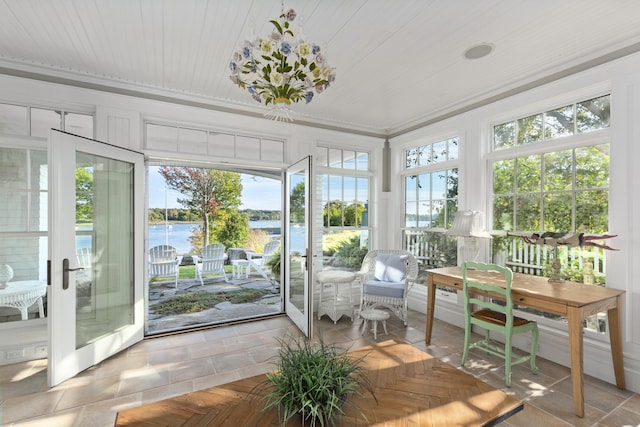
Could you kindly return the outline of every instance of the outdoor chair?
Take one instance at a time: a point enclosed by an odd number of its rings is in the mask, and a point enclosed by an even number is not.
[[[360,312],[378,307],[386,307],[402,320],[405,326],[407,325],[407,301],[408,293],[417,278],[418,272],[418,265],[415,256],[406,250],[373,250],[368,252],[363,260],[360,272],[356,273],[356,280],[360,284],[361,296]]]
[[[513,302],[511,292],[513,273],[509,268],[493,264],[474,262],[466,262],[462,264],[465,323],[465,334],[463,355],[461,365],[465,365],[470,348],[477,348],[505,360],[505,382],[507,387],[511,387],[511,369],[513,365],[529,361],[531,370],[536,375],[538,371],[535,362],[538,338],[538,331],[537,322],[513,316]],[[512,351],[512,335],[531,332],[532,336],[530,353],[521,357],[515,356]],[[479,282],[468,279],[468,271],[473,269],[478,271],[494,273],[503,276],[504,287]],[[470,344],[472,325],[477,325],[485,330],[485,338],[480,341]],[[500,332],[505,338],[504,346],[495,344],[490,341],[490,331]],[[500,301],[496,302],[491,298],[478,296],[488,294],[495,295]]]
[[[204,286],[203,275],[213,275],[222,276],[225,282],[229,282],[224,269],[224,264],[227,257],[225,253],[225,245],[218,243],[208,245],[203,248],[201,257],[195,256],[193,257],[196,265],[196,273],[200,281],[202,286]]]
[[[175,277],[175,287],[178,288],[179,265],[181,260],[176,255],[176,250],[173,246],[167,245],[159,245],[149,249],[149,275],[150,279],[164,277]]]
[[[249,275],[253,269],[267,280],[271,280],[268,275],[270,273],[270,269],[267,264],[271,257],[276,254],[281,242],[277,240],[272,240],[264,245],[263,253],[246,252],[248,262],[247,271],[247,275]]]

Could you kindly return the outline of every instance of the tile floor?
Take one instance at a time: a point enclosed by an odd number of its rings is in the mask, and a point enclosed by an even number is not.
[[[0,370],[0,415],[3,426],[95,427],[113,426],[117,411],[265,372],[273,368],[273,360],[279,349],[277,338],[299,334],[296,328],[284,315],[264,320],[146,340],[86,371],[56,387],[49,389],[46,385],[46,361],[36,361],[4,366]],[[544,359],[538,359],[539,375],[532,375],[527,366],[514,367],[511,389],[505,388],[502,364],[497,358],[473,351],[465,370],[492,385],[525,401],[524,410],[504,422],[499,426],[597,426],[601,427],[640,426],[640,395],[618,389],[614,386],[591,377],[585,376],[585,416],[582,420],[573,414],[570,373],[569,369]],[[463,329],[436,320],[431,346],[424,343],[424,314],[411,312],[407,328],[394,316],[387,323],[389,335],[379,334],[377,342],[392,338],[402,340],[457,367],[461,359]],[[326,342],[333,342],[346,349],[352,349],[373,343],[373,337],[370,331],[361,336],[361,320],[353,322],[344,317],[335,325],[325,316],[314,324]]]

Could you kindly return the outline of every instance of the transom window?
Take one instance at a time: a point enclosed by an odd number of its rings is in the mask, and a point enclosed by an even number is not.
[[[610,94],[564,106],[544,112],[499,124],[494,126],[494,148],[498,150],[561,138],[568,136],[591,132],[609,127],[610,123]]]
[[[453,137],[451,138],[411,148],[405,151],[406,168],[413,168],[432,164],[442,162],[449,160],[454,160],[458,159],[458,137]]]
[[[51,128],[61,130],[81,136],[89,138],[94,138],[94,130],[93,115],[75,113],[61,110],[56,110],[0,103],[0,134],[18,135],[47,138]]]

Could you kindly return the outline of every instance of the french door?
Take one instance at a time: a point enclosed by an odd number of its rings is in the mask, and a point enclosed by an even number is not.
[[[285,312],[308,338],[312,338],[313,314],[312,291],[309,286],[313,283],[313,239],[312,214],[313,210],[312,201],[313,190],[312,179],[312,157],[307,157],[287,168],[285,180],[285,238],[283,263],[285,267],[284,276]],[[304,252],[292,252],[291,247],[291,231],[293,227],[304,230],[305,240]]]
[[[144,166],[142,154],[84,138],[52,130],[49,139],[49,178],[50,192],[49,215],[49,264],[48,268],[49,346],[48,383],[53,386],[141,340],[144,332],[143,263],[139,256],[143,253]]]

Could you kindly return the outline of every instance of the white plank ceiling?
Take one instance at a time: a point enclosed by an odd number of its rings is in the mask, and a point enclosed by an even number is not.
[[[640,0],[286,0],[285,9],[294,8],[309,40],[322,44],[337,75],[333,85],[307,105],[296,105],[297,121],[309,125],[339,128],[372,135],[394,135],[481,103],[632,52],[640,51]],[[268,21],[280,15],[281,2],[277,0],[0,0],[0,73],[28,76],[132,93],[173,98],[180,102],[206,104],[209,108],[261,116],[265,110],[244,91],[230,83],[228,66],[232,53],[252,31],[261,36],[272,32]],[[480,43],[490,43],[496,48],[489,56],[474,60],[464,59],[464,50]]]

